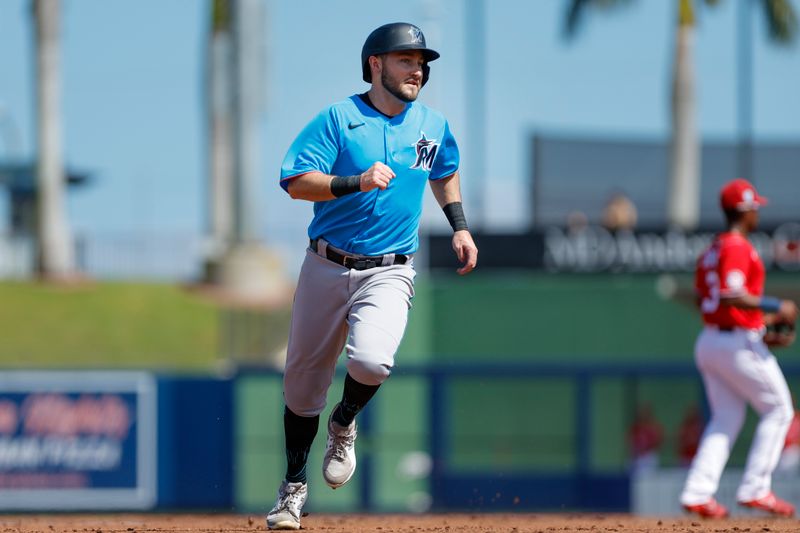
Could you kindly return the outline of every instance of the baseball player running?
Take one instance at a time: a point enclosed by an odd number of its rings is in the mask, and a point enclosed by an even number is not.
[[[441,114],[415,101],[430,74],[429,63],[440,55],[427,47],[421,29],[408,23],[392,23],[377,28],[367,38],[361,53],[362,76],[372,89],[327,107],[305,127],[290,147],[282,165],[280,185],[295,199],[314,201],[314,216],[308,230],[310,245],[300,272],[293,308],[284,381],[284,421],[287,469],[274,507],[266,517],[269,529],[299,529],[302,508],[307,498],[306,464],[340,352],[346,350],[347,368],[343,394],[327,422],[328,438],[322,467],[324,478],[331,488],[342,487],[355,472],[356,416],[391,373],[395,353],[405,330],[414,282],[413,254],[418,249],[418,227],[426,181],[454,230],[452,246],[462,266],[457,273],[468,274],[476,265],[478,252],[468,229],[462,207],[458,172],[459,152],[447,121]]]
[[[795,322],[798,310],[794,302],[764,295],[765,269],[759,256],[747,237],[758,225],[758,209],[767,202],[747,180],[737,179],[726,184],[721,191],[721,205],[727,220],[727,229],[699,256],[696,272],[696,291],[705,326],[695,343],[695,361],[702,376],[711,412],[711,418],[703,434],[698,451],[691,465],[680,500],[686,511],[707,518],[721,518],[728,515],[728,510],[714,499],[720,477],[744,420],[747,402],[760,416],[737,495],[738,505],[762,510],[777,516],[792,516],[795,510],[792,505],[776,497],[771,490],[771,475],[777,464],[787,430],[793,418],[793,407],[787,384],[775,358],[764,341],[765,325],[777,321]]]

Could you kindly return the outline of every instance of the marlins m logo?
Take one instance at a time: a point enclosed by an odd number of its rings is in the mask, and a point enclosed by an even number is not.
[[[424,132],[421,132],[421,137],[414,145],[416,152],[416,162],[409,168],[414,169],[420,168],[427,171],[431,171],[439,146],[435,141],[435,139],[426,139]]]

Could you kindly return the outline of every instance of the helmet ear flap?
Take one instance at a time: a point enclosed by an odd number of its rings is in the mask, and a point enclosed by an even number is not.
[[[422,86],[424,86],[427,82],[429,78],[430,71],[430,67],[428,63],[426,61],[425,63],[422,67],[423,75],[422,82]]]
[[[364,61],[362,65],[362,80],[368,83],[371,83],[371,70],[369,64],[368,58]]]

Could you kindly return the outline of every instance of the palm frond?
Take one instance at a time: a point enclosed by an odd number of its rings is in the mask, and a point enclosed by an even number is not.
[[[768,30],[771,39],[782,44],[787,44],[793,42],[797,34],[798,26],[798,19],[797,14],[790,0],[762,0],[767,22]]]
[[[577,32],[585,13],[589,7],[603,9],[618,7],[631,2],[631,0],[570,0],[566,12],[564,28],[564,36],[571,39]]]
[[[678,5],[678,22],[679,26],[695,26],[696,18],[694,4],[693,0],[679,0]]]
[[[578,26],[586,7],[590,0],[571,0],[566,13],[564,31],[565,37],[570,38],[576,34]]]
[[[213,0],[212,7],[212,31],[215,32],[225,31],[230,27],[231,21],[231,9],[230,0]]]

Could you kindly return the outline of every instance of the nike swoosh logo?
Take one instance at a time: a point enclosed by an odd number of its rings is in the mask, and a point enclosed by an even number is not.
[[[348,129],[350,129],[351,130],[359,127],[365,125],[365,123],[363,122],[350,122],[348,125]]]

